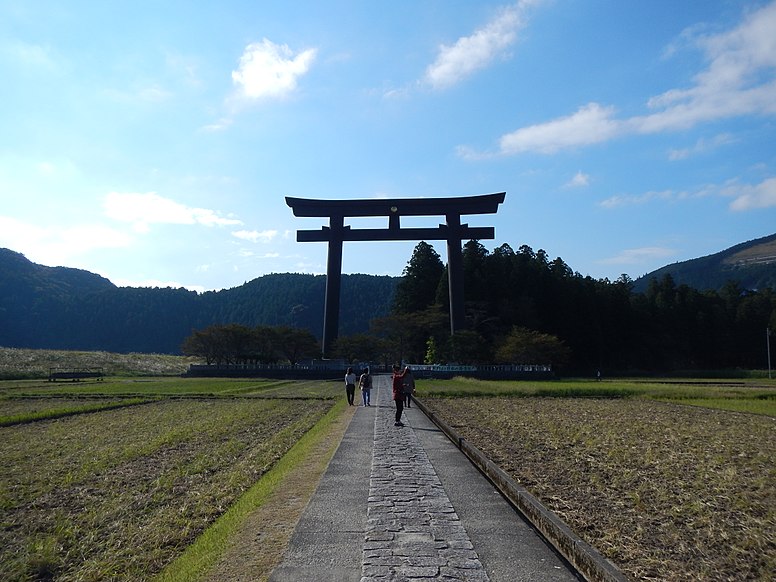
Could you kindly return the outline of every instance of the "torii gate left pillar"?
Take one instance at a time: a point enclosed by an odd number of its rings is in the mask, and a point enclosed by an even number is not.
[[[495,213],[506,196],[502,193],[467,197],[445,198],[342,200],[317,200],[286,197],[286,202],[297,217],[329,217],[329,226],[316,230],[297,230],[297,242],[328,242],[327,272],[322,349],[324,357],[329,356],[331,348],[338,335],[340,300],[342,254],[344,241],[447,240],[450,311],[450,329],[452,334],[465,327],[462,250],[461,245],[463,240],[477,240],[494,239],[494,227],[472,227],[461,223],[461,215]],[[400,228],[400,216],[429,216],[444,215],[447,223],[434,228]],[[375,217],[388,216],[388,229],[352,229],[344,224],[345,217]]]

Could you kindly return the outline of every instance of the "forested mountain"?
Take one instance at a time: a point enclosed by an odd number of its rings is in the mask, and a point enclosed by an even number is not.
[[[700,290],[721,290],[730,281],[736,282],[741,288],[751,290],[770,288],[776,289],[776,234],[739,244],[714,254],[665,266],[639,278],[634,283],[634,291],[645,292],[652,279],[660,280],[669,274],[677,285],[685,285]]]
[[[354,275],[343,275],[338,350],[367,362],[375,355],[358,351],[375,350],[399,361],[442,363],[548,363],[569,373],[660,371],[765,367],[765,330],[776,329],[776,285],[759,285],[755,290],[729,280],[718,290],[701,291],[674,279],[670,273],[649,280],[643,292],[635,292],[633,281],[625,275],[614,281],[598,280],[575,273],[561,258],[551,259],[544,250],[521,246],[517,251],[505,244],[491,251],[475,240],[463,246],[466,328],[450,336],[446,267],[432,246],[419,242],[401,278]],[[81,270],[36,266],[20,254],[0,248],[0,345],[11,347],[99,350],[120,352],[179,353],[183,342],[193,331],[221,325],[284,326],[306,329],[319,338],[322,328],[325,276],[278,274],[263,276],[236,288],[202,294],[183,289],[120,288],[105,279]],[[765,263],[776,236],[735,247],[715,261],[725,266]]]
[[[551,260],[543,249],[536,251],[525,245],[515,251],[506,243],[490,252],[477,241],[468,241],[463,248],[463,258],[467,329],[451,337],[445,323],[435,316],[440,302],[444,312],[447,281],[444,275],[438,281],[437,291],[407,302],[407,290],[418,294],[420,281],[437,275],[440,265],[434,253],[418,244],[405,277],[396,289],[396,307],[403,319],[401,343],[409,361],[422,361],[433,347],[434,359],[472,363],[551,363],[569,372],[593,374],[596,370],[630,372],[766,367],[766,329],[776,329],[776,294],[772,288],[745,290],[731,281],[719,291],[701,291],[676,283],[669,274],[650,281],[644,293],[634,293],[631,279],[624,275],[614,282],[580,276],[559,258]]]
[[[274,274],[261,277],[235,288],[201,294],[183,289],[117,287],[105,278],[82,270],[60,267],[46,267],[32,263],[21,254],[0,248],[0,345],[7,347],[96,350],[121,352],[178,353],[182,342],[194,330],[217,324],[284,325],[308,329],[319,338],[322,328],[325,276],[294,274]],[[387,315],[398,279],[385,276],[343,275],[340,326],[342,335],[366,331],[371,318]]]

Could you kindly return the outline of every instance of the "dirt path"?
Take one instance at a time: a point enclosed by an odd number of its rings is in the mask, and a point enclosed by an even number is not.
[[[281,481],[265,503],[250,515],[231,541],[229,549],[211,571],[202,579],[206,582],[266,581],[273,570],[281,560],[294,530],[340,442],[357,408],[349,406],[340,418],[329,426],[326,432],[308,452],[307,456]]]

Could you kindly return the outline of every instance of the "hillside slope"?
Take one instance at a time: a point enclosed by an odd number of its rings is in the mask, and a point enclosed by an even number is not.
[[[706,256],[665,266],[637,279],[634,283],[634,291],[644,292],[652,279],[660,280],[669,273],[677,285],[683,284],[701,290],[719,290],[731,281],[737,282],[741,288],[754,290],[767,288],[776,289],[776,234],[736,245],[720,252]]]
[[[115,352],[178,353],[182,342],[194,330],[217,324],[237,323],[250,326],[263,325],[287,325],[308,329],[319,338],[322,330],[325,277],[291,273],[266,275],[232,289],[200,294],[186,289],[117,287],[107,279],[86,271],[64,267],[46,267],[33,263],[21,254],[7,249],[0,249],[0,347],[99,350]],[[366,331],[371,318],[388,315],[398,277],[360,275],[343,275],[340,333],[344,335]]]

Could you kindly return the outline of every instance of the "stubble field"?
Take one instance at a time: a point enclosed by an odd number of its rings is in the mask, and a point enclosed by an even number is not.
[[[138,376],[97,382],[55,383],[28,380],[0,382],[0,525],[0,580],[148,580],[177,558],[264,475],[314,425],[342,399],[340,383],[152,378]],[[772,580],[776,557],[776,385],[754,387],[737,382],[687,387],[686,382],[664,382],[646,387],[638,382],[490,383],[459,380],[441,382],[419,381],[418,396],[566,521],[578,533],[635,580]],[[278,558],[279,547],[265,544],[250,550],[254,554],[268,551],[267,564]],[[283,516],[283,500],[272,515]]]
[[[83,383],[73,386],[20,383],[6,384],[0,404],[0,418],[16,418],[28,413],[52,417],[0,427],[0,580],[148,580],[174,558],[223,513],[334,406],[329,387],[305,383],[247,382],[210,382],[210,388],[221,386],[221,396],[157,397],[139,401],[136,397],[115,398],[109,395],[137,385],[145,393],[184,392],[198,385],[178,379],[131,383]],[[78,398],[78,392],[106,392],[105,405],[122,407],[89,411],[101,397]],[[229,392],[254,392],[254,396],[224,395]],[[64,405],[72,414],[56,418]],[[70,390],[76,393],[63,399],[60,392]],[[318,393],[318,397],[299,397],[306,392]]]
[[[776,569],[776,417],[743,413],[641,399],[500,397],[454,398],[424,398],[424,403],[481,450],[634,580],[771,580]]]

